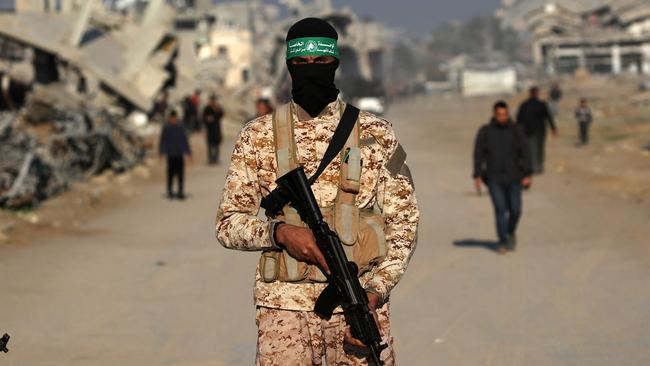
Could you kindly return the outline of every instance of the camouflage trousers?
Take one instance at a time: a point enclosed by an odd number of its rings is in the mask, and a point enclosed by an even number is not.
[[[363,366],[375,364],[365,358],[366,350],[343,343],[346,325],[343,314],[335,314],[329,321],[319,318],[314,312],[285,310],[262,307],[258,307],[256,311],[256,323],[258,327],[258,336],[256,366],[296,366],[323,365],[323,357],[327,366]],[[389,315],[389,305],[385,304],[377,313],[383,340],[388,346],[380,355],[386,366],[395,366],[395,357],[393,347],[393,339],[390,334]]]

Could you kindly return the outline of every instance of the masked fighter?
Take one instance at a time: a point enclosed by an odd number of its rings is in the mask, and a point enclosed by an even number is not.
[[[338,124],[345,106],[334,83],[336,71],[339,65],[338,34],[332,26],[320,19],[306,18],[293,25],[287,33],[287,65],[292,81],[292,101],[272,113],[256,118],[244,126],[235,145],[216,221],[216,238],[225,248],[262,252],[256,275],[254,296],[258,329],[256,365],[321,365],[324,358],[328,365],[368,365],[366,350],[361,342],[351,336],[342,313],[338,311],[330,320],[322,320],[313,311],[316,299],[326,285],[325,277],[317,265],[327,272],[327,266],[311,232],[288,207],[280,220],[260,220],[257,215],[262,197],[275,187],[275,181],[293,162],[303,166],[308,177],[315,172]],[[419,216],[412,179],[406,163],[406,154],[396,138],[390,123],[369,113],[361,112],[354,130],[340,156],[335,159],[312,186],[317,201],[330,225],[340,236],[350,260],[354,260],[361,268],[360,279],[387,346],[380,356],[386,365],[394,365],[395,359],[389,323],[389,295],[404,273],[415,247]]]

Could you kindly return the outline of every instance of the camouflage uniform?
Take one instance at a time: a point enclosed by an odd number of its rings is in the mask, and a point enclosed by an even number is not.
[[[386,225],[387,256],[374,268],[360,278],[362,286],[368,291],[379,295],[380,303],[387,303],[390,292],[403,275],[416,244],[416,235],[419,213],[410,174],[405,164],[394,163],[400,149],[390,123],[369,113],[361,112],[360,117],[362,166],[361,187],[356,199],[357,207],[371,209],[375,206],[380,209]],[[216,221],[216,235],[219,242],[226,248],[248,251],[258,251],[275,247],[272,237],[273,221],[259,220],[258,214],[261,197],[275,188],[276,172],[277,167],[271,115],[265,115],[251,121],[244,126],[235,145]],[[258,358],[269,354],[269,349],[277,350],[281,345],[265,343],[276,341],[281,343],[292,337],[288,334],[279,338],[270,336],[271,332],[287,333],[293,328],[280,328],[278,321],[298,324],[296,318],[313,325],[317,321],[312,313],[316,299],[326,285],[321,283],[291,283],[278,281],[269,283],[262,281],[258,267],[254,293],[255,303],[258,308],[259,335]],[[314,174],[340,118],[339,103],[335,101],[329,104],[316,118],[311,118],[298,104],[293,107],[295,124],[294,129],[298,159],[308,176]],[[312,187],[315,197],[321,207],[331,206],[334,202],[339,184],[340,159],[336,157]],[[284,319],[280,314],[285,314],[286,320],[270,321],[265,319],[268,314]],[[388,332],[388,305],[381,309],[385,314],[386,332]],[[331,325],[340,322],[339,317],[332,317]],[[288,360],[281,355],[283,364]],[[387,351],[385,355],[392,355],[392,351]]]
[[[346,323],[342,314],[335,314],[329,321],[320,319],[314,312],[302,311],[289,311],[258,306],[256,314],[256,321],[259,330],[256,366],[285,366],[322,365],[323,356],[328,366],[363,366],[368,364],[366,359],[367,351],[354,346],[344,344],[344,332],[346,328]],[[383,350],[381,357],[386,366],[394,365],[393,339],[390,335],[389,314],[389,304],[385,304],[376,311],[383,340],[389,347]]]

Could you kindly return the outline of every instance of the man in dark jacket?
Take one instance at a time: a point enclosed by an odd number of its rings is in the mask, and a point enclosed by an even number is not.
[[[497,232],[499,241],[498,250],[500,254],[504,254],[509,250],[514,250],[516,243],[516,229],[522,210],[521,197],[522,187],[530,187],[532,169],[530,155],[526,140],[519,126],[511,122],[508,106],[504,101],[498,101],[493,108],[493,116],[490,122],[480,128],[476,138],[474,153],[474,168],[473,173],[476,189],[480,193],[482,181],[488,186],[489,191],[495,211]]]
[[[547,126],[551,128],[553,135],[557,137],[557,130],[555,125],[553,116],[545,102],[539,99],[539,89],[533,86],[530,90],[530,97],[526,101],[522,103],[517,114],[517,123],[522,125],[530,149],[533,168],[533,172],[537,174],[542,173],[544,169],[545,145]]]
[[[190,147],[184,126],[178,123],[178,116],[176,111],[171,111],[168,119],[168,123],[165,124],[162,131],[159,144],[159,154],[161,159],[167,156],[167,195],[169,199],[175,198],[184,199],[185,197],[183,189],[184,179],[184,157],[186,156],[191,160],[191,152]],[[178,192],[175,196],[172,189],[174,177],[178,179]]]
[[[210,96],[208,104],[203,110],[202,119],[206,128],[206,136],[208,159],[208,164],[218,164],[219,160],[219,146],[222,140],[221,124],[221,120],[224,114],[223,110],[217,101],[217,97],[214,94]]]

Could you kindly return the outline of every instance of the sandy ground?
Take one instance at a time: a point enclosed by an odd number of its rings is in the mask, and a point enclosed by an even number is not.
[[[488,247],[495,235],[490,200],[473,194],[470,176],[470,158],[475,129],[488,118],[490,101],[429,98],[396,105],[387,113],[408,152],[422,214],[419,246],[406,276],[392,295],[394,332],[399,365],[650,365],[650,275],[650,208],[646,202],[621,199],[614,191],[604,190],[581,175],[558,168],[535,180],[533,190],[525,194],[518,252],[500,257]],[[10,353],[0,355],[1,365],[253,365],[256,334],[252,301],[253,273],[258,254],[227,251],[214,243],[213,223],[226,167],[207,167],[199,156],[189,170],[188,190],[192,196],[185,202],[163,200],[162,182],[141,182],[127,198],[89,217],[74,230],[64,234],[43,234],[27,243],[0,244],[0,332],[11,333]],[[571,156],[572,142],[562,138],[549,142],[549,166],[590,157],[586,148]],[[229,152],[232,142],[222,148]]]

